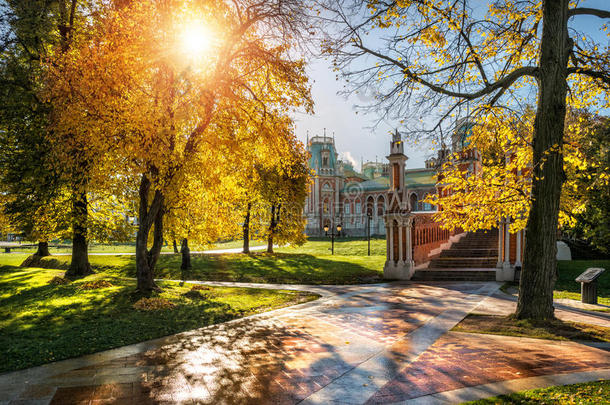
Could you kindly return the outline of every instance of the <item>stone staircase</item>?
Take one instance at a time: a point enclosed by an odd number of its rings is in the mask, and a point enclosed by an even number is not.
[[[427,268],[416,270],[412,280],[417,281],[492,281],[496,279],[496,272],[498,236],[497,228],[489,231],[482,230],[467,234],[449,248],[442,251],[438,256],[431,259]]]

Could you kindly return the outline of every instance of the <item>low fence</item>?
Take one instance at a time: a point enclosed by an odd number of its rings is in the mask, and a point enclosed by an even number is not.
[[[411,232],[412,240],[412,258],[416,265],[423,263],[428,261],[430,252],[448,241],[451,236],[463,232],[459,229],[453,230],[442,229],[439,223],[434,221],[431,214],[421,214],[417,213],[413,219]]]

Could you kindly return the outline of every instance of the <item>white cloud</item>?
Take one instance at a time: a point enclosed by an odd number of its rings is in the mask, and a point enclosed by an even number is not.
[[[357,162],[353,157],[349,151],[343,151],[345,152],[340,152],[340,154],[339,156],[341,160],[346,161],[350,163],[354,169],[357,169]]]

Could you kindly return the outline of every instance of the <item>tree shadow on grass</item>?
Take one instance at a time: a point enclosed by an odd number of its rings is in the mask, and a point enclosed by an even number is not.
[[[351,259],[347,256],[330,259],[310,254],[288,253],[253,253],[248,255],[240,254],[200,254],[192,255],[192,269],[185,273],[180,269],[181,260],[179,255],[162,255],[158,262],[155,277],[167,279],[179,279],[183,280],[187,277],[192,280],[267,283],[306,284],[356,284],[381,282],[383,262],[375,263],[378,258],[367,259],[373,261],[366,266],[357,262],[365,259],[355,256],[359,259]],[[115,256],[98,256],[91,259],[91,265],[96,272],[104,272],[119,276],[136,277],[135,257],[123,257],[119,260],[114,260]],[[69,263],[62,258],[46,258],[40,262],[40,267],[66,270]]]
[[[0,367],[0,371],[14,370],[95,352],[159,337],[233,319],[242,316],[244,312],[226,303],[213,299],[190,300],[181,296],[171,301],[176,304],[175,308],[152,311],[136,311],[132,306],[139,297],[133,294],[134,282],[113,279],[114,287],[97,290],[81,290],[78,283],[63,285],[53,285],[49,284],[21,290],[17,293],[0,299],[0,324],[2,331],[0,335],[0,357],[4,360]],[[23,285],[31,278],[31,274],[24,274],[21,280],[13,282]]]
[[[304,254],[277,253],[273,254],[261,253],[247,255],[236,254],[210,255],[193,255],[192,262],[193,267],[188,276],[196,280],[266,283],[306,284],[353,284],[377,282],[381,281],[381,264],[378,270],[345,260],[330,260],[312,255]],[[183,276],[176,270],[180,267],[178,262],[174,263],[171,258],[164,258],[160,260],[157,273],[160,278],[177,278]]]

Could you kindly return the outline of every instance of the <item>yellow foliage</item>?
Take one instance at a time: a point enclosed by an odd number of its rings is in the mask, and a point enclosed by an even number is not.
[[[493,228],[499,219],[509,217],[514,221],[509,228],[512,233],[525,228],[531,202],[531,177],[533,161],[531,144],[534,113],[530,110],[523,116],[517,117],[504,110],[494,110],[478,119],[470,137],[470,147],[477,150],[481,155],[481,169],[476,173],[465,171],[459,153],[450,157],[443,167],[442,178],[438,185],[451,190],[451,194],[447,196],[430,196],[425,201],[443,208],[434,216],[448,228],[462,228],[468,231]],[[560,226],[575,226],[575,214],[583,212],[586,202],[582,191],[576,186],[582,176],[587,176],[586,171],[595,163],[588,160],[580,150],[579,144],[586,140],[594,119],[583,119],[588,116],[578,111],[570,111],[567,120],[563,146],[554,145],[545,152],[544,156],[554,153],[560,153],[564,158],[564,168],[567,178],[562,190],[559,221]],[[595,181],[610,185],[607,176],[601,176]],[[540,164],[544,164],[546,158],[542,157]]]

